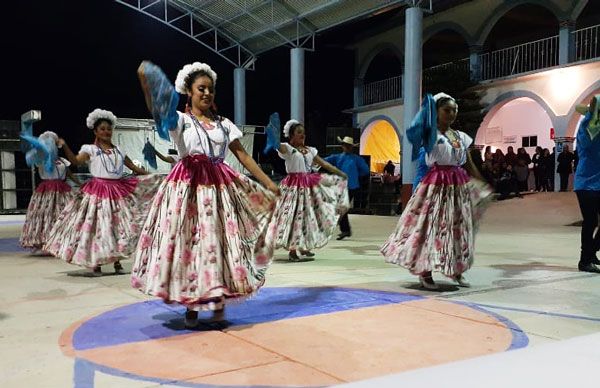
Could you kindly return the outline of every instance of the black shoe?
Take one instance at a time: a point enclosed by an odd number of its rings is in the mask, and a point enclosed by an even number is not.
[[[102,271],[100,266],[95,266],[97,267],[93,267],[91,272],[90,272],[88,276],[95,277],[99,277],[103,276]]]
[[[198,321],[198,312],[194,310],[187,310],[185,314],[184,323],[185,327],[188,329],[193,329],[197,327],[199,322]]]
[[[118,261],[114,263],[114,268],[115,274],[125,274],[124,268],[123,267],[120,263],[119,261]]]
[[[595,273],[599,273],[600,275],[600,268],[596,267],[596,265],[592,263],[589,263],[585,265],[579,264],[578,267],[579,271],[584,272]]]
[[[314,258],[310,257],[302,257],[304,258],[299,257],[295,251],[290,251],[288,256],[288,260],[291,262],[303,262],[314,261]]]
[[[342,240],[347,237],[351,237],[351,232],[344,232],[340,233],[336,239],[337,240]]]
[[[593,257],[595,258],[592,258],[591,263],[595,265],[600,265],[600,261],[597,257]]]

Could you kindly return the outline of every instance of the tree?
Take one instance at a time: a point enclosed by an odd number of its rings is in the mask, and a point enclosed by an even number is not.
[[[470,79],[469,66],[469,61],[461,61],[428,69],[423,72],[423,85],[424,93],[430,93],[434,95],[440,92],[447,93],[456,99],[459,107],[457,119],[453,125],[453,128],[464,132],[474,139],[486,113],[485,106],[481,102],[482,93],[474,88],[478,83]]]

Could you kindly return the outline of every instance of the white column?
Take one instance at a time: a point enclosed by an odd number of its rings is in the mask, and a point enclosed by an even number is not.
[[[300,48],[293,48],[290,52],[290,71],[291,95],[290,118],[295,119],[303,123],[304,123],[304,75],[305,71],[304,64],[304,49]]]
[[[419,110],[421,99],[422,77],[422,20],[423,16],[421,7],[411,7],[406,10],[405,37],[405,52],[403,86],[403,94],[404,104],[403,121],[404,129],[409,127],[414,117]],[[411,160],[412,146],[407,137],[404,133],[402,140],[402,181],[403,185],[411,185],[415,175],[416,164]]]
[[[482,79],[482,75],[481,60],[480,56],[482,51],[482,46],[478,45],[474,45],[469,47],[470,53],[469,59],[470,65],[470,77],[472,81],[478,81]]]
[[[562,65],[567,64],[573,61],[575,56],[575,38],[573,33],[575,25],[575,22],[571,20],[561,20],[559,26],[560,26],[559,33],[559,64]]]
[[[234,71],[234,121],[236,125],[241,126],[246,124],[246,103],[245,80],[245,68],[235,68]]]

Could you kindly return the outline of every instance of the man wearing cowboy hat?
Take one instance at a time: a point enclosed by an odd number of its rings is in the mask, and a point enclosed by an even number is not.
[[[343,139],[338,136],[337,141],[341,144],[343,152],[338,154],[331,155],[325,158],[326,161],[343,171],[348,177],[348,193],[350,202],[354,198],[357,193],[360,186],[359,177],[369,175],[370,172],[369,167],[362,157],[353,153],[353,148],[359,144],[354,142],[352,137],[346,136]],[[349,223],[348,214],[344,214],[339,221],[340,233],[336,240],[341,240],[352,235],[351,228]]]
[[[574,181],[574,188],[583,218],[581,234],[581,252],[578,267],[579,271],[595,273],[600,273],[600,269],[596,265],[600,263],[596,254],[600,249],[600,230],[595,231],[600,213],[600,94],[594,96],[589,105],[578,105],[575,110],[585,116],[580,123],[576,136],[577,151],[579,158]]]

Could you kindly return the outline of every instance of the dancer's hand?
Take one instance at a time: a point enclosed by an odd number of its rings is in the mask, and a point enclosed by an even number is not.
[[[281,194],[279,187],[273,182],[272,181],[268,184],[267,184],[266,188],[275,194],[275,195],[280,196]]]
[[[64,139],[60,138],[58,138],[58,140],[56,142],[58,148],[62,148],[66,143]]]

